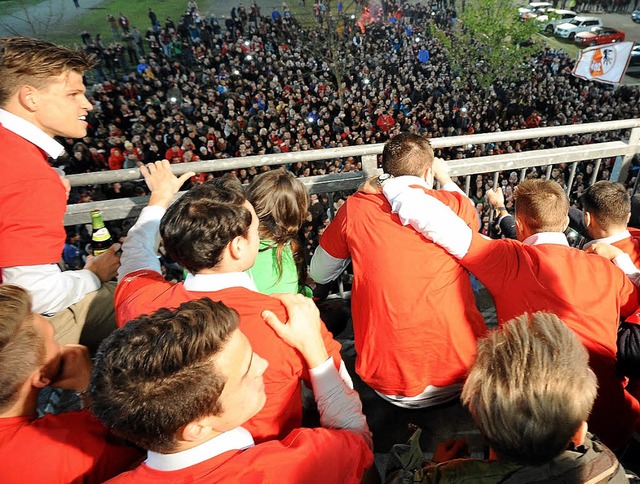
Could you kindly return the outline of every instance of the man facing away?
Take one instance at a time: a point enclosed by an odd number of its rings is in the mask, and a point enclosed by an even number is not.
[[[587,431],[587,419],[597,394],[597,379],[588,366],[588,353],[572,331],[554,314],[538,312],[532,315],[525,314],[511,320],[478,344],[478,354],[465,383],[462,395],[463,404],[469,409],[474,421],[491,447],[490,460],[468,459],[457,459],[422,468],[411,475],[411,482],[430,483],[491,482],[509,483],[556,482],[629,483],[624,470],[612,452]],[[400,482],[388,479],[389,483]]]
[[[477,309],[468,273],[456,260],[434,243],[424,241],[421,236],[401,225],[382,195],[359,192],[347,199],[323,235],[311,262],[310,276],[318,283],[325,283],[337,278],[349,263],[353,262],[352,314],[357,355],[356,370],[360,377],[384,399],[396,405],[408,408],[428,407],[458,398],[465,376],[476,352],[476,341],[486,330],[482,317]],[[396,176],[407,175],[412,183],[446,203],[475,230],[479,224],[475,208],[450,179],[441,160],[434,161],[433,150],[426,139],[414,134],[402,133],[385,144],[382,159],[384,173]],[[434,176],[441,184],[444,190],[432,191]]]
[[[557,315],[573,330],[589,352],[591,367],[597,376],[600,389],[589,423],[605,444],[614,449],[622,448],[637,425],[640,414],[640,403],[624,389],[626,380],[616,373],[616,339],[620,316],[627,317],[638,307],[640,297],[637,289],[621,271],[605,259],[569,247],[563,232],[568,224],[568,198],[558,183],[545,180],[525,180],[515,189],[516,225],[518,239],[491,240],[472,230],[443,203],[423,191],[411,187],[412,179],[402,177],[384,182],[384,193],[403,224],[409,224],[429,240],[435,240],[453,255],[484,284],[494,298],[499,324],[526,312],[548,311]]]
[[[228,175],[193,188],[171,205],[171,201],[181,186],[194,173],[187,173],[178,179],[172,172],[167,160],[140,168],[152,192],[150,199],[123,245],[122,264],[119,270],[119,282],[115,296],[118,325],[163,307],[174,308],[186,301],[207,297],[221,302],[239,312],[241,328],[256,351],[270,363],[264,375],[267,401],[261,411],[245,425],[256,441],[285,437],[294,428],[300,427],[302,418],[301,380],[309,381],[308,366],[297,351],[280,340],[263,320],[260,313],[267,308],[285,320],[285,309],[279,301],[257,292],[254,283],[245,271],[253,265],[259,249],[258,219],[237,178]],[[163,278],[157,255],[159,241],[158,230],[168,254],[190,272],[184,283],[169,283]],[[340,357],[340,346],[323,326],[322,332],[327,349],[346,381],[353,385]]]
[[[182,303],[175,311],[165,309],[129,322],[104,341],[96,358],[90,389],[95,414],[117,434],[124,436],[149,451],[146,461],[139,467],[116,478],[111,482],[226,482],[359,483],[372,461],[371,438],[357,393],[345,385],[325,347],[321,330],[323,325],[313,302],[300,295],[282,295],[289,317],[285,325],[270,311],[264,311],[265,322],[275,333],[299,352],[308,365],[323,428],[294,430],[282,440],[273,440],[257,445],[243,425],[258,413],[268,399],[263,376],[269,363],[254,351],[248,339],[238,326],[239,316],[233,309],[207,298]]]
[[[0,481],[6,484],[32,482],[101,482],[127,469],[143,455],[138,449],[112,436],[101,423],[86,411],[64,413],[37,418],[38,393],[46,385],[81,392],[87,391],[91,369],[91,361],[86,347],[74,344],[62,346],[54,340],[53,329],[48,320],[31,310],[31,301],[27,292],[18,286],[0,285],[0,454],[2,458],[0,469]]]
[[[93,59],[81,51],[74,51],[40,40],[24,38],[0,38],[0,164],[3,174],[3,182],[0,189],[0,279],[5,283],[24,287],[32,296],[34,312],[51,316],[57,340],[63,343],[85,343],[95,350],[101,340],[115,328],[113,305],[114,284],[102,284],[114,278],[119,262],[116,245],[100,256],[89,260],[83,270],[61,272],[57,264],[61,258],[65,237],[63,222],[69,185],[47,162],[47,157],[56,158],[64,153],[64,148],[53,137],[81,138],[87,135],[86,115],[93,108],[85,96],[82,74],[93,65]]]
[[[631,261],[635,266],[640,265],[640,229],[631,228],[627,226],[631,216],[631,199],[623,185],[607,181],[598,181],[585,190],[581,198],[584,215],[584,223],[587,231],[592,240],[584,245],[585,249],[597,242],[607,243],[617,247],[630,256]]]

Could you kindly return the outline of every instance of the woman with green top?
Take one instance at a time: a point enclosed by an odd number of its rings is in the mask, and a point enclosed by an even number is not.
[[[265,294],[306,292],[298,290],[306,277],[306,270],[303,266],[298,239],[298,233],[307,213],[308,205],[308,193],[303,184],[292,174],[283,169],[278,169],[263,173],[255,177],[248,189],[247,198],[253,206],[259,219],[260,248],[254,266],[248,271],[260,292]]]

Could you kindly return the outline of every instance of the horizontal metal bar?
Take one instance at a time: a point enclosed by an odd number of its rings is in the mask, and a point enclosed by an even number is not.
[[[90,211],[100,209],[104,220],[119,220],[131,217],[137,217],[142,209],[147,205],[149,196],[84,203],[68,205],[64,220],[64,226],[84,224],[91,222]],[[301,178],[299,179],[307,188],[310,193],[323,193],[340,191],[355,190],[365,179],[364,173],[360,172],[334,174]],[[180,192],[174,199],[179,198],[185,192]]]
[[[251,167],[252,166],[279,165],[291,163],[382,154],[384,143],[375,144],[313,150],[225,159],[210,160],[172,165],[174,172],[178,175],[190,171],[199,173],[231,170]],[[430,138],[430,143],[435,148],[443,148],[466,145],[473,145],[505,141],[516,141],[535,138],[551,137],[617,130],[623,130],[640,127],[640,119],[629,119],[625,120],[547,127],[459,136]],[[72,186],[82,186],[139,180],[141,179],[139,169],[131,169],[97,172],[67,176]]]
[[[496,171],[514,170],[536,166],[542,166],[616,156],[633,152],[635,148],[622,141],[549,149],[489,156],[458,160],[453,160],[448,164],[451,176],[462,176],[470,174],[495,172]]]

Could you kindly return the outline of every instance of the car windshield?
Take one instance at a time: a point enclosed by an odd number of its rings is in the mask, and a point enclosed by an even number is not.
[[[579,25],[580,23],[580,21],[574,19],[567,23],[569,23],[575,25]]]

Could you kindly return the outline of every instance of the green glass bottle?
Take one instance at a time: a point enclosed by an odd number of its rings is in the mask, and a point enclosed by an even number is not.
[[[102,218],[100,210],[95,210],[91,212],[92,226],[92,231],[91,248],[94,256],[96,256],[106,252],[113,243],[113,241],[110,233],[106,227]]]

